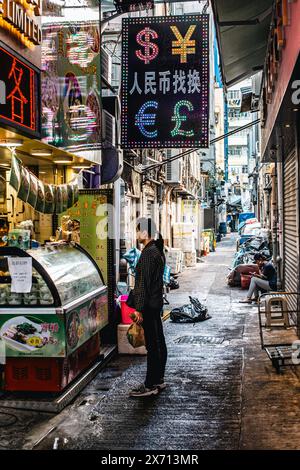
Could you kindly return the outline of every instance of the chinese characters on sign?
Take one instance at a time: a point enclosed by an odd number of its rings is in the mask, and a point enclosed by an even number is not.
[[[136,11],[153,9],[154,7],[154,0],[142,0],[138,1],[138,0],[134,1],[130,0],[116,0],[114,1],[116,8],[117,12],[120,13],[131,12]]]
[[[209,42],[208,35],[209,15],[193,15],[191,16],[132,18],[123,20],[122,83],[122,148],[129,148],[191,148],[208,147],[209,59]]]
[[[0,46],[0,61],[1,65],[0,82],[0,123],[8,125],[24,132],[34,137],[39,137],[38,124],[39,111],[38,108],[38,89],[39,73],[32,67],[30,67]]]

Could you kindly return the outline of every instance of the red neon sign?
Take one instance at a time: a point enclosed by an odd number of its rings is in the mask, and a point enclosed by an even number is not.
[[[0,123],[6,124],[31,135],[38,136],[39,132],[38,115],[38,72],[33,68],[28,65],[0,46],[0,61],[1,65],[0,72]]]

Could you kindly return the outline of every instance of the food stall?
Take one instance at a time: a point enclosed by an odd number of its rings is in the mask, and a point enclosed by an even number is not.
[[[87,369],[99,356],[100,346],[99,331],[108,324],[108,313],[107,290],[101,272],[92,257],[81,247],[74,243],[49,243],[44,246],[25,250],[15,246],[0,247],[0,347],[5,348],[6,364],[5,362],[3,390],[11,391],[60,392],[82,372]]]

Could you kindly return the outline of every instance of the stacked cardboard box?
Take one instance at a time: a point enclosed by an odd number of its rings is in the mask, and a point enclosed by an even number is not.
[[[194,267],[196,264],[196,251],[194,250],[195,251],[186,252],[184,253],[185,257],[185,266],[188,267]]]
[[[166,255],[166,264],[170,267],[171,271],[172,274],[176,274],[182,271],[183,267],[183,254],[181,250],[176,248],[171,248]]]
[[[195,251],[195,247],[196,227],[195,225],[188,223],[177,223],[173,225],[173,240],[174,248],[180,249],[184,252],[190,252]]]
[[[191,252],[195,251],[195,239],[193,238],[187,238],[182,240],[182,251],[185,252]]]

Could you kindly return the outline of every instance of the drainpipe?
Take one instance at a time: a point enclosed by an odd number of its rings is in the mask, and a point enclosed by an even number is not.
[[[277,264],[278,256],[278,222],[277,199],[277,182],[276,165],[272,170],[271,176],[272,180],[272,189],[270,197],[271,209],[271,220],[272,240],[273,262],[275,266],[277,266],[277,270],[279,270]]]
[[[283,182],[282,145],[282,138],[279,134],[279,127],[277,130],[277,145],[278,145],[276,169],[277,171],[277,221],[278,225],[277,230],[278,234],[279,250],[277,260],[277,266],[278,276],[277,278],[278,288],[282,289],[283,271],[283,266],[282,262],[283,258],[283,205]]]

